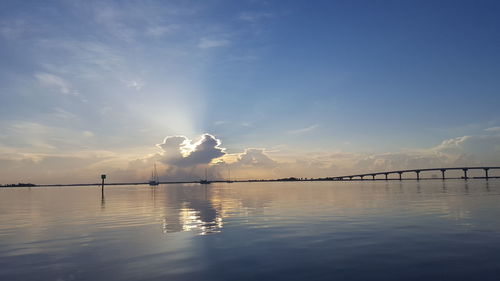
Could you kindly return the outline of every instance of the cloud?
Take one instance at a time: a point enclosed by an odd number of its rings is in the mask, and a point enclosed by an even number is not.
[[[428,148],[375,154],[354,154],[344,153],[342,157],[332,156],[329,162],[339,169],[332,170],[332,175],[345,174],[377,172],[404,169],[431,168],[461,166],[497,166],[500,162],[500,136],[480,135],[469,135],[444,140],[439,144],[433,147]]]
[[[433,147],[418,149],[380,153],[326,152],[315,155],[305,152],[285,152],[285,157],[281,156],[279,162],[263,149],[248,149],[238,157],[236,161],[230,164],[232,175],[236,178],[246,179],[251,178],[277,178],[293,176],[298,177],[321,177],[346,175],[360,173],[380,172],[393,170],[438,167],[467,166],[496,166],[500,164],[500,136],[471,135],[448,139]]]
[[[27,22],[21,19],[15,19],[17,20],[5,21],[0,22],[0,35],[6,38],[7,39],[13,39],[17,38],[26,33],[31,29],[29,28],[35,28]]]
[[[253,23],[255,23],[259,21],[264,19],[268,19],[273,17],[273,15],[272,13],[264,12],[242,12],[238,17],[239,20],[248,22]]]
[[[485,131],[492,132],[500,132],[500,127],[492,127],[485,129]]]
[[[90,9],[90,15],[94,22],[99,25],[110,35],[117,39],[132,43],[139,41],[145,35],[151,37],[161,37],[169,33],[173,33],[181,28],[185,19],[189,17],[197,15],[199,7],[191,5],[187,6],[177,3],[172,3],[165,1],[158,2],[154,1],[148,2],[142,2],[141,5],[136,5],[132,2],[124,1],[117,2],[103,1],[97,1],[99,2],[86,4]]]
[[[445,156],[436,153],[418,152],[412,152],[399,152],[365,155],[354,155],[354,163],[349,169],[348,173],[355,173],[374,172],[395,170],[417,168],[426,168],[448,166],[451,159]]]
[[[266,154],[264,149],[254,148],[249,148],[244,151],[244,153],[241,153],[236,163],[236,165],[243,166],[250,166],[267,168],[276,166],[277,162],[273,160],[267,155]]]
[[[267,154],[265,149],[259,148],[246,148],[243,153],[226,154],[222,159],[222,161],[218,162],[215,166],[218,170],[217,176],[221,179],[226,178],[225,175],[228,175],[230,170],[231,175],[231,179],[268,179],[275,178],[280,173],[276,173],[276,169],[287,163],[280,163],[274,160]]]
[[[129,42],[131,42],[137,34],[137,30],[133,28],[129,25],[123,19],[130,15],[127,10],[117,9],[114,7],[106,5],[100,5],[97,7],[95,7],[94,13],[94,19],[96,23],[102,25],[111,34],[117,38]]]
[[[308,127],[295,130],[288,131],[289,134],[301,134],[309,132],[314,130],[320,126],[317,124],[315,124]]]
[[[190,142],[185,136],[170,136],[165,138],[163,142],[157,145],[162,151],[162,162],[169,164],[175,164],[175,162],[184,157],[183,153],[186,153],[187,147]]]
[[[460,136],[462,137],[458,137],[442,141],[439,145],[431,149],[433,149],[433,150],[445,153],[462,153],[464,149],[464,145],[468,140],[472,136]]]
[[[226,154],[225,149],[220,146],[222,142],[211,134],[204,134],[195,142],[184,136],[169,136],[165,138],[163,142],[156,145],[161,149],[161,153],[152,157],[164,166],[164,170],[160,172],[160,178],[166,180],[187,181],[198,180],[205,177],[206,172],[209,179],[220,179],[219,171],[215,167],[209,165]]]
[[[29,182],[37,184],[72,183],[89,183],[98,181],[98,176],[103,170],[98,171],[92,168],[93,165],[107,159],[107,156],[89,155],[83,156],[69,155],[24,154],[16,153],[4,154],[0,154],[0,174],[1,184],[23,182]]]
[[[85,131],[82,133],[84,137],[93,137],[94,135],[94,133],[90,131]]]
[[[75,38],[62,39],[58,38],[44,38],[37,41],[37,47],[46,53],[56,50],[59,54],[59,59],[55,59],[49,56],[43,57],[40,62],[41,66],[51,72],[64,71],[62,72],[72,74],[75,76],[82,76],[87,78],[102,79],[103,77],[114,78],[110,73],[123,72],[123,68],[126,63],[126,58],[119,49],[110,44],[105,44],[96,40],[92,41],[88,41]]]
[[[161,162],[170,166],[185,167],[193,167],[199,165],[206,165],[210,163],[215,159],[223,156],[226,154],[223,148],[220,147],[220,140],[209,134],[203,134],[197,142],[193,143],[191,140],[184,136],[174,136],[166,137],[162,143],[157,145],[158,147],[162,149],[162,157]]]
[[[79,95],[77,94],[79,93],[72,89],[70,83],[58,76],[53,74],[42,72],[37,72],[39,73],[35,73],[34,77],[36,78],[38,82],[46,86],[51,87],[57,89],[60,93],[68,95]]]
[[[447,155],[448,157],[463,158],[465,162],[476,164],[486,164],[484,165],[492,164],[494,165],[499,163],[500,155],[500,136],[496,135],[472,135],[468,136],[463,136],[446,140],[431,150]]]
[[[160,25],[154,25],[156,26],[151,26],[147,27],[146,32],[146,34],[151,36],[158,37],[162,36],[175,30],[178,29],[178,26],[174,25],[166,25],[168,26]]]
[[[199,48],[204,49],[219,47],[225,46],[229,44],[229,41],[224,39],[213,39],[203,38],[199,40],[198,46]]]
[[[500,162],[500,136],[484,135],[470,135],[447,139],[435,146],[427,148],[383,153],[329,152],[313,154],[307,151],[270,151],[263,148],[247,148],[242,152],[229,154],[221,146],[221,140],[210,134],[203,134],[196,141],[183,136],[168,136],[157,146],[161,151],[147,155],[141,154],[144,149],[139,150],[135,153],[126,152],[120,153],[104,151],[98,153],[90,151],[64,152],[53,147],[62,147],[59,140],[54,140],[46,144],[55,146],[48,149],[40,148],[38,153],[26,154],[25,146],[15,149],[20,143],[11,143],[10,148],[1,146],[9,144],[8,140],[0,134],[0,165],[5,168],[0,174],[3,183],[23,181],[30,181],[35,183],[94,182],[99,174],[106,173],[113,182],[127,181],[132,182],[147,181],[154,163],[156,163],[162,181],[190,181],[205,178],[205,170],[209,179],[227,179],[230,172],[232,179],[273,179],[287,177],[323,177],[406,169],[460,166],[498,166]],[[59,133],[54,133],[54,129],[31,123],[21,123],[9,129],[18,132],[31,132],[21,137],[31,149],[39,144],[38,135],[63,135]],[[66,145],[72,148],[81,147],[94,137],[91,131],[78,132],[72,131],[66,133],[65,141],[72,141]]]
[[[126,82],[126,86],[129,88],[132,88],[138,91],[139,91],[143,88],[144,84],[142,81],[138,80],[131,80]]]

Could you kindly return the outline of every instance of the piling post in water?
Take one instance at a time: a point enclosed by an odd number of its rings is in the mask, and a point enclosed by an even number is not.
[[[102,180],[101,189],[102,196],[104,196],[104,182],[106,178],[106,175],[104,174],[102,174],[101,177]]]
[[[442,180],[445,180],[445,173],[446,169],[441,169],[442,176]]]
[[[484,168],[485,173],[485,177],[487,181],[489,178],[488,172],[489,168]]]

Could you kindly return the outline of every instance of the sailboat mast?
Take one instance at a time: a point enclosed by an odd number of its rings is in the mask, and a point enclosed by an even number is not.
[[[149,182],[150,187],[151,186],[155,186],[159,184],[159,180],[158,173],[156,167],[156,162],[154,162],[154,167],[152,172],[151,173],[151,178]]]
[[[154,179],[157,183],[159,180],[158,173],[156,167],[156,163],[154,163]]]

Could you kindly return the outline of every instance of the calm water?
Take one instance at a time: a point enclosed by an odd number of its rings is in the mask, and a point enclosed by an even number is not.
[[[0,190],[0,280],[311,280],[500,280],[500,180],[451,181],[359,182],[264,183],[242,183],[201,185],[164,185],[154,188],[147,186],[127,186],[107,187],[104,199],[98,187],[13,188]]]

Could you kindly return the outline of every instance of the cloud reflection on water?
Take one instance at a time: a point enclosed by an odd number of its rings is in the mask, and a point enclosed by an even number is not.
[[[464,266],[460,268],[476,274],[482,272],[475,267],[467,269],[467,262],[489,257],[483,253],[498,253],[497,235],[500,230],[497,224],[499,181],[472,180],[467,183],[458,180],[438,181],[369,182],[247,183],[197,185],[124,186],[106,187],[103,198],[99,187],[67,187],[0,190],[0,263],[7,265],[0,270],[0,279],[11,280],[14,275],[20,280],[33,280],[34,275],[45,280],[110,280],[114,278],[124,280],[174,280],[181,275],[186,280],[203,280],[205,276],[212,276],[206,280],[229,280],[237,274],[259,272],[266,275],[266,268],[291,278],[298,267],[310,274],[332,274],[332,267],[339,269],[361,263],[368,268],[385,268],[396,269],[405,274],[414,261],[427,261],[438,266],[433,269],[439,273],[445,265],[456,270],[456,263],[448,264],[441,262],[444,255],[460,260]],[[493,268],[487,261],[495,261],[489,258],[480,264]],[[276,276],[268,276],[259,280],[274,280]],[[402,258],[394,261],[395,254]],[[465,250],[469,256],[461,255]]]

